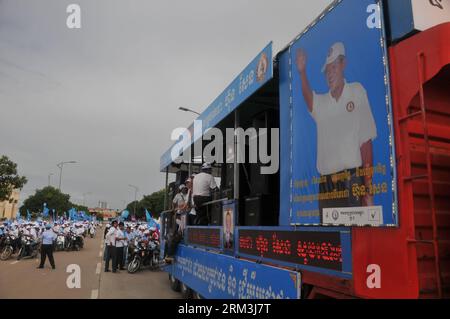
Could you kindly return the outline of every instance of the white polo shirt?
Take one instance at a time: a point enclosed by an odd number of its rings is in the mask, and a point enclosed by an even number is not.
[[[217,186],[214,177],[210,174],[202,172],[194,176],[195,177],[193,183],[193,196],[210,196],[211,194],[211,190],[216,188]]]
[[[112,227],[111,227],[107,233],[105,237],[105,243],[107,246],[111,245],[115,246],[115,244],[116,240],[115,240],[117,236],[117,232],[116,228]]]
[[[362,166],[362,160],[360,147],[365,143],[376,138],[377,131],[366,91],[361,83],[345,83],[344,89],[342,95],[337,102],[331,95],[331,93],[323,94],[317,94],[314,92],[312,116],[316,122],[317,126],[317,169],[321,175],[327,175]]]
[[[115,238],[121,238],[125,237],[124,232],[122,230],[118,229],[117,229]],[[118,247],[124,247],[125,245],[125,240],[116,240],[115,242],[115,246]]]

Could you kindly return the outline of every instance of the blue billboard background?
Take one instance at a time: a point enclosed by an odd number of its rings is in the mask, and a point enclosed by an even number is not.
[[[193,289],[205,298],[220,299],[300,299],[300,273],[237,259],[229,256],[211,253],[181,245],[177,249],[176,261],[173,265],[166,267],[165,271],[168,271],[175,277]]]
[[[395,169],[393,151],[392,127],[388,121],[388,117],[391,112],[390,96],[388,80],[386,53],[385,49],[381,44],[384,37],[384,27],[373,27],[373,11],[369,11],[379,2],[372,0],[344,0],[338,4],[308,31],[298,38],[280,58],[281,140],[287,140],[283,137],[291,137],[289,145],[282,146],[282,152],[291,152],[292,162],[285,158],[282,162],[282,184],[280,224],[323,224],[323,212],[319,211],[319,200],[304,200],[319,193],[319,186],[310,182],[314,178],[321,178],[317,166],[317,126],[308,109],[301,90],[301,80],[296,63],[297,50],[301,48],[307,53],[307,74],[312,90],[319,94],[326,94],[329,90],[325,76],[321,71],[331,47],[335,42],[341,42],[345,45],[347,65],[345,71],[345,78],[348,83],[359,82],[366,90],[376,126],[377,136],[373,141],[373,165],[382,165],[385,169],[385,174],[373,174],[373,185],[380,185],[384,183],[388,186],[386,191],[373,196],[375,206],[382,206],[382,223],[376,226],[389,225],[397,225],[395,190]],[[310,181],[306,185],[303,181]],[[291,204],[287,207],[286,202]]]

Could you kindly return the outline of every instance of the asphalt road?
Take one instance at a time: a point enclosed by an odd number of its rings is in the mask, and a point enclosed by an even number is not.
[[[170,290],[167,274],[161,271],[152,271],[145,269],[133,274],[122,271],[118,273],[104,273],[102,229],[100,229],[95,238],[85,238],[84,248],[78,252],[54,252],[56,269],[52,271],[48,259],[44,269],[36,269],[39,263],[39,259],[28,259],[16,261],[15,256],[6,261],[0,261],[0,299],[18,298],[69,299],[168,299],[182,298],[180,294]],[[70,265],[77,265],[81,275],[75,278],[77,272],[72,271]],[[79,278],[80,287],[74,287],[77,283],[77,278]]]

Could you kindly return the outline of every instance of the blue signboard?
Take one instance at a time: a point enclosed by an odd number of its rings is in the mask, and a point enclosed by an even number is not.
[[[299,273],[283,269],[237,259],[229,256],[205,252],[201,250],[180,245],[177,252],[175,263],[164,270],[171,272],[173,276],[181,281],[205,298],[220,299],[299,299],[301,282]]]
[[[317,225],[394,226],[398,224],[396,199],[394,147],[393,143],[392,118],[387,57],[383,24],[381,2],[374,0],[344,0],[335,2],[327,11],[293,42],[280,58],[281,140],[290,141],[289,145],[282,147],[282,151],[291,154],[282,160],[281,213],[281,225]]]
[[[200,121],[201,125],[196,125],[192,124],[189,128],[189,130],[193,136],[191,137],[194,142],[201,138],[206,131],[216,125],[227,116],[231,113],[248,98],[266,83],[273,77],[272,43],[269,43],[258,55],[213,102],[195,121]],[[160,164],[160,170],[162,171],[176,159],[171,156],[172,147],[161,157]],[[190,147],[190,145],[185,145],[180,153]]]

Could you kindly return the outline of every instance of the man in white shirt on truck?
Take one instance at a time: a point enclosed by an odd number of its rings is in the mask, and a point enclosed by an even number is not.
[[[208,163],[203,163],[200,173],[196,175],[193,181],[193,199],[196,209],[196,217],[194,223],[196,225],[208,225],[209,222],[207,214],[207,208],[203,205],[212,200],[212,191],[217,190],[217,185],[213,176],[211,173],[212,169],[211,165]]]

